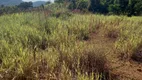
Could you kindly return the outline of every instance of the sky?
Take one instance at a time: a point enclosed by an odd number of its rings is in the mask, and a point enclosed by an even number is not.
[[[49,1],[53,2],[55,0],[21,0],[24,1],[28,1],[26,2],[33,1],[31,2],[40,1]]]

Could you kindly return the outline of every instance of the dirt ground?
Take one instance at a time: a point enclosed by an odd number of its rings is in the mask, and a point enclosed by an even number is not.
[[[120,59],[118,54],[115,53],[114,44],[115,44],[115,40],[107,38],[106,36],[102,35],[102,33],[100,32],[96,32],[98,33],[92,33],[90,36],[92,37],[88,40],[88,44],[94,44],[99,47],[97,48],[101,48],[102,51],[103,49],[106,54],[108,61],[111,72],[116,75],[116,78],[117,76],[119,80],[142,80],[142,63],[139,63],[132,60],[122,60]]]

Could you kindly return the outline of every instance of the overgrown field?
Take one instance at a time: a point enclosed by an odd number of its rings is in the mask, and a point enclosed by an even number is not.
[[[136,17],[114,16],[95,15],[89,14],[74,14],[70,13],[66,14],[48,16],[44,13],[36,13],[22,13],[7,15],[0,16],[0,80],[38,80],[42,79],[53,80],[71,80],[75,79],[80,80],[116,80],[116,78],[112,72],[109,64],[111,57],[108,58],[107,55],[116,54],[123,60],[128,60],[132,59],[142,63],[142,56],[140,57],[142,50],[142,17]],[[96,44],[90,43],[93,36],[98,34],[111,41],[113,45],[113,50],[109,53],[109,45],[105,51],[103,47]],[[101,46],[104,46],[103,42]]]

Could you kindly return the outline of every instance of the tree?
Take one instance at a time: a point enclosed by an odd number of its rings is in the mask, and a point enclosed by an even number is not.
[[[107,13],[108,11],[107,6],[108,8],[107,1],[105,0],[90,0],[90,4],[89,11],[90,11],[94,13]]]
[[[87,10],[89,5],[89,1],[87,0],[80,0],[77,5],[77,9],[83,10]]]
[[[108,9],[109,13],[116,14],[117,14],[117,15],[121,13],[121,8],[120,7],[119,0],[110,0],[108,4]]]
[[[95,12],[99,12],[100,2],[100,0],[90,0],[90,4],[89,11]]]
[[[94,13],[101,13],[105,14],[110,13],[121,15],[120,14],[131,16],[134,15],[138,15],[142,14],[142,0],[89,0],[89,2],[86,0],[55,0],[55,2],[60,3],[70,3],[69,8],[69,9],[73,10],[74,9],[78,9],[83,10],[88,8],[88,10]],[[88,6],[89,4],[89,8]]]
[[[47,0],[46,5],[51,4],[51,3],[52,2],[48,1]]]
[[[69,8],[69,9],[74,10],[72,9],[77,9],[77,1],[75,0],[69,0],[66,2],[70,3]]]
[[[22,2],[24,3],[20,3],[18,6],[18,8],[19,8],[23,10],[30,8],[34,7],[33,6],[33,3],[31,2]]]
[[[142,12],[142,0],[129,0],[128,11],[128,15],[131,15],[129,16],[134,15],[140,15]]]
[[[57,0],[53,1],[56,3],[62,3],[66,0]]]

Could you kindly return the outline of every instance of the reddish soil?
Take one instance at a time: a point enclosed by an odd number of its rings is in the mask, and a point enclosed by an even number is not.
[[[119,55],[115,53],[114,44],[115,44],[115,40],[113,39],[108,38],[105,36],[100,34],[103,34],[99,32],[97,33],[92,33],[90,36],[90,38],[87,43],[89,44],[93,44],[99,47],[96,47],[100,49],[98,50],[103,50],[106,54],[108,61],[110,69],[113,74],[117,75],[119,79],[117,80],[142,80],[142,63],[138,63],[131,60],[125,60],[127,61],[121,60],[120,59],[118,56]]]

